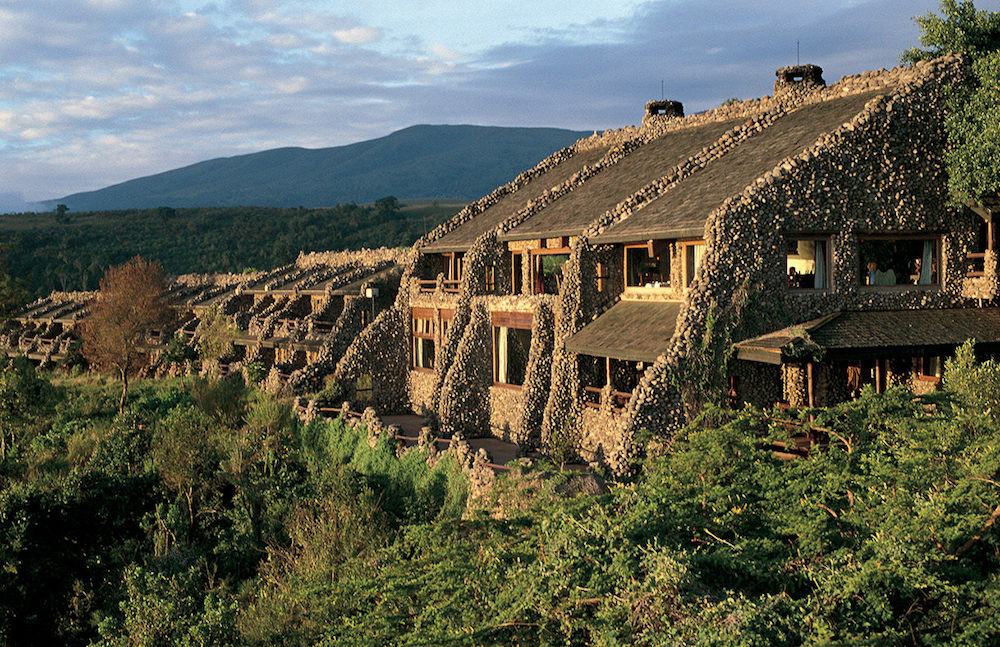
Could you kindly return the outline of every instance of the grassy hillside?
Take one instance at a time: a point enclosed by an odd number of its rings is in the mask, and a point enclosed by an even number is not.
[[[370,202],[388,193],[405,198],[439,198],[469,201],[487,193],[554,152],[589,134],[561,129],[422,125],[404,129],[384,137],[345,146],[319,149],[281,148],[252,154],[210,160],[155,175],[135,179],[95,191],[75,194],[54,200],[76,211],[132,208],[259,205],[268,206],[326,206],[347,202]]]
[[[160,262],[168,273],[240,271],[246,268],[267,269],[293,261],[300,251],[322,251],[384,246],[410,246],[416,239],[457,212],[462,204],[432,202],[403,205],[399,210],[347,204],[328,208],[239,208],[235,207],[132,210],[69,213],[62,218],[50,213],[0,216],[0,244],[8,244],[6,259],[10,273],[27,281],[36,296],[55,290],[94,289],[108,264],[119,264],[138,254]]]

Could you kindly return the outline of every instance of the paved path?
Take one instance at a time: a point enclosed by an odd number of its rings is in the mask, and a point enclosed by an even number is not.
[[[485,449],[495,469],[500,468],[518,457],[519,446],[493,438],[467,438],[466,442],[475,454],[481,448]],[[402,431],[402,437],[397,439],[402,441],[408,446],[416,445],[420,431],[424,424],[422,416],[414,415],[398,415],[396,416],[381,416],[382,421],[387,425],[397,425]],[[443,450],[447,448],[452,440],[449,439],[438,439],[438,449]]]

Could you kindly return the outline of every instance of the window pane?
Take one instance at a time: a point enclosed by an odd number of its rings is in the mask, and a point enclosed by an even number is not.
[[[692,283],[697,270],[701,263],[705,250],[705,244],[702,243],[685,246],[685,263],[686,267],[685,287],[689,287]]]
[[[627,280],[626,285],[632,287],[655,287],[668,286],[670,282],[670,256],[669,247],[665,246],[657,256],[650,257],[648,247],[626,248],[626,274]]]
[[[938,264],[936,239],[922,239],[880,240],[860,240],[861,281],[862,285],[875,286],[909,285],[932,285],[938,283]]]
[[[569,258],[568,254],[547,254],[536,256],[535,271],[535,293],[540,294],[557,294],[561,286],[562,278],[562,266]]]
[[[792,289],[825,289],[827,285],[828,251],[827,242],[823,240],[792,239],[786,241],[786,264],[787,286]]]

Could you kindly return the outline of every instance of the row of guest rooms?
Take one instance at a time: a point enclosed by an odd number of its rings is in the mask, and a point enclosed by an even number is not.
[[[786,288],[806,291],[863,288],[910,288],[914,286],[941,287],[943,278],[942,249],[943,235],[912,232],[857,235],[857,264],[853,272],[848,269],[845,275],[854,277],[850,284],[836,285],[834,275],[836,251],[831,234],[795,234],[784,237]],[[593,289],[603,293],[617,285],[624,294],[646,295],[680,298],[693,281],[706,249],[702,239],[650,240],[616,247],[616,259],[595,264]],[[525,249],[509,249],[505,261],[488,267],[482,281],[486,294],[509,295],[559,294],[562,286],[562,266],[570,256],[569,237],[552,240],[554,246]],[[441,275],[444,292],[457,293],[464,273],[462,252],[427,255],[424,276],[418,281],[421,292],[433,292],[438,288],[436,276]],[[980,276],[986,250],[995,248],[996,232],[988,223],[982,222],[961,276]]]
[[[789,234],[782,238],[786,294],[835,293],[839,290],[906,292],[912,290],[941,290],[946,269],[942,254],[944,235],[911,232],[888,234],[859,234],[854,238],[856,253],[839,255],[834,243],[845,238],[827,234]],[[702,239],[654,240],[605,248],[594,255],[606,261],[594,263],[593,290],[606,295],[608,306],[619,296],[626,300],[636,298],[681,302],[707,249]],[[563,286],[562,267],[570,255],[569,237],[529,243],[509,242],[505,261],[488,267],[483,279],[486,295],[557,295]],[[494,387],[519,388],[525,381],[531,340],[532,317],[529,313],[491,312],[492,342],[492,378]],[[578,364],[585,405],[596,407],[607,401],[613,411],[624,407],[639,381],[648,362],[580,355]],[[447,334],[454,310],[436,307],[412,307],[410,368],[431,373],[435,366],[435,350]],[[462,252],[427,255],[417,292],[457,292],[464,273]],[[960,274],[967,277],[981,274],[984,251],[995,248],[995,227],[983,222]],[[870,381],[881,390],[886,384],[887,368],[875,360],[864,366],[851,391]],[[941,362],[937,356],[913,358],[915,373],[930,382],[940,378]],[[835,269],[838,258],[852,259],[856,267]],[[852,277],[838,285],[835,276]],[[442,275],[437,279],[429,278],[436,272]]]

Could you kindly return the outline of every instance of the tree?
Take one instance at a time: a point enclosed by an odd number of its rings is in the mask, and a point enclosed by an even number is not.
[[[6,270],[2,255],[0,255],[0,321],[2,321],[17,311],[28,301],[29,293],[23,280],[10,275]],[[0,254],[4,251],[4,247],[0,245]]]
[[[237,331],[231,320],[214,307],[202,318],[195,331],[195,338],[198,350],[203,360],[216,362],[233,353],[233,341],[237,335]]]
[[[100,282],[100,291],[90,306],[90,315],[83,321],[81,334],[84,356],[99,370],[116,373],[123,382],[119,410],[124,409],[129,376],[139,368],[145,356],[144,341],[149,330],[166,325],[173,315],[166,298],[167,283],[159,264],[137,256],[123,265],[109,268]]]
[[[913,17],[922,32],[919,38],[921,44],[928,49],[922,49],[915,47],[905,50],[900,57],[901,62],[911,64],[923,60],[927,60],[951,53],[963,53],[975,57],[1000,49],[1000,13],[976,9],[972,0],[966,0],[960,3],[955,0],[941,0],[940,9],[943,15],[939,17],[929,12],[927,15]]]
[[[964,83],[951,85],[947,89],[947,104],[945,127],[950,146],[946,156],[950,201],[955,206],[983,201],[983,197],[1000,193],[1000,13],[976,9],[972,1],[941,0],[941,17],[929,13],[915,18],[922,31],[920,41],[927,49],[911,48],[902,53],[901,60],[905,63],[913,63],[951,53],[962,53],[970,64],[970,75]]]
[[[6,460],[9,447],[16,439],[15,428],[31,415],[32,411],[43,406],[47,402],[48,382],[36,375],[34,368],[27,359],[22,356],[10,358],[0,352],[0,459]]]

